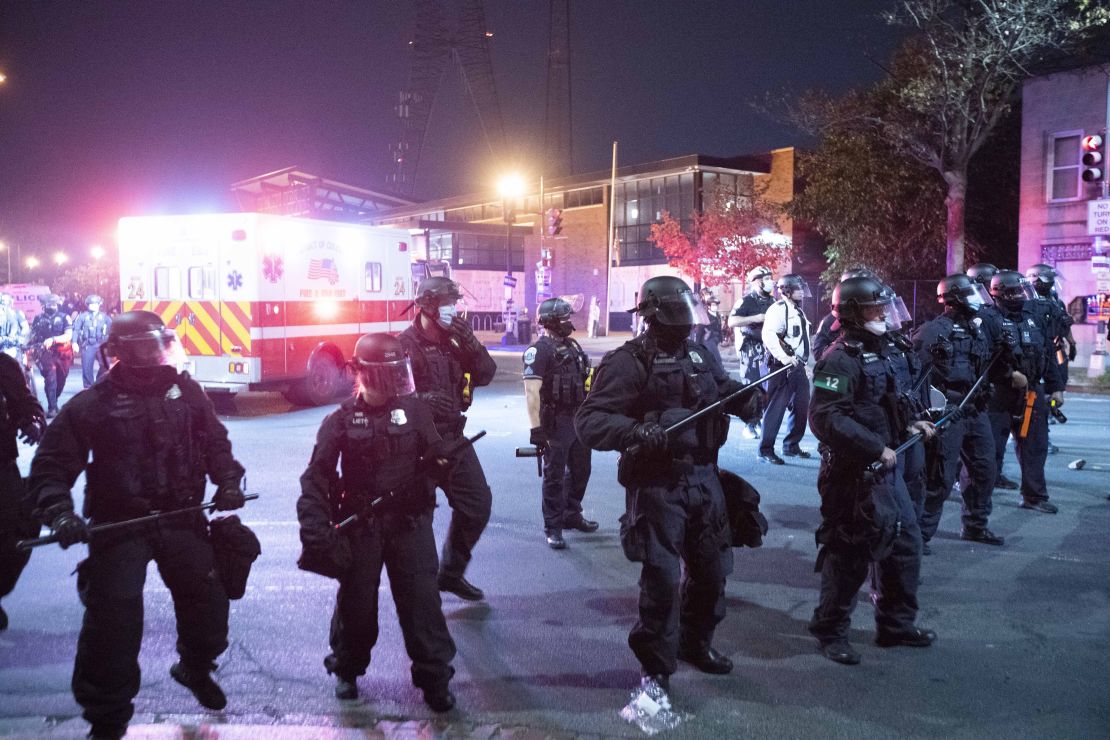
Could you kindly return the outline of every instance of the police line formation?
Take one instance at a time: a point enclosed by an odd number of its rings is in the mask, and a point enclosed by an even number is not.
[[[773,444],[788,413],[783,455],[810,457],[799,445],[808,421],[820,445],[819,599],[808,627],[825,658],[851,666],[862,659],[847,638],[857,591],[873,573],[877,646],[929,647],[937,635],[916,623],[920,562],[958,475],[964,540],[1003,545],[989,526],[992,489],[1005,481],[1000,471],[1007,438],[1016,437],[1023,509],[1054,514],[1045,484],[1049,405],[1060,406],[1073,345],[1052,267],[1037,265],[1026,275],[983,264],[937,283],[943,313],[908,336],[901,332],[909,317],[900,298],[866,268],[847,271],[832,293],[832,312],[813,335],[801,308],[805,282],[758,267],[747,276],[750,290],[726,322],[740,334],[741,379],[726,374],[716,346],[725,317],[678,277],[654,277],[643,283],[634,312],[642,332],[606,356],[595,370],[573,335],[572,306],[559,297],[542,302],[537,319],[546,332],[522,356],[530,446],[517,452],[539,458],[545,542],[555,550],[567,547],[564,531],[594,532],[599,526],[581,513],[593,450],[619,450],[618,480],[627,495],[619,536],[627,559],[642,564],[637,619],[627,641],[641,667],[641,691],[669,709],[669,679],[680,659],[707,673],[728,674],[733,662],[713,646],[714,629],[726,615],[725,586],[736,546],[759,547],[767,528],[754,487],[716,464],[733,415],[743,420],[745,437],[761,436],[759,461],[781,465]],[[84,610],[71,687],[95,738],[123,736],[139,689],[144,575],[154,559],[175,605],[179,659],[169,671],[206,709],[221,710],[228,701],[212,674],[227,644],[229,599],[242,597],[260,543],[237,516],[206,517],[244,506],[243,467],[234,457],[228,434],[199,385],[175,367],[176,336],[155,313],[131,310],[107,321],[94,295],[74,326],[58,314],[58,296],[47,296],[31,331],[49,405],[45,414],[14,355],[25,332],[8,296],[0,300],[0,386],[4,405],[0,596],[10,593],[35,544],[88,542],[88,556],[77,567],[77,588]],[[413,324],[398,336],[371,334],[358,339],[351,362],[358,391],[323,420],[300,485],[300,568],[339,580],[325,669],[335,677],[336,698],[355,699],[378,635],[377,600],[382,568],[387,570],[414,683],[435,712],[451,711],[454,645],[442,611],[440,591],[474,602],[485,596],[464,574],[491,513],[492,494],[472,441],[463,432],[474,389],[492,382],[496,364],[456,310],[460,288],[448,278],[432,276],[418,285]],[[57,410],[73,341],[83,350],[86,388]],[[432,525],[436,486],[444,490],[452,514],[438,555]],[[16,436],[38,447],[25,481],[16,466]],[[71,489],[80,473],[87,475],[83,513],[75,513]],[[217,487],[211,503],[203,504],[207,480]],[[810,392],[806,363],[816,357]]]

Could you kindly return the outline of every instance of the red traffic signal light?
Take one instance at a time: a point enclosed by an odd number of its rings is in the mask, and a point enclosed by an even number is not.
[[[552,208],[547,211],[547,233],[551,236],[556,236],[562,232],[562,213],[561,209],[556,208]]]
[[[1081,178],[1086,182],[1093,182],[1101,180],[1105,177],[1105,138],[1101,135],[1089,135],[1082,138],[1082,163],[1084,167]]]

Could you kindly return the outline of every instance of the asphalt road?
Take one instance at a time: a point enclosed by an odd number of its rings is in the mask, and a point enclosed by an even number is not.
[[[217,674],[230,699],[227,711],[207,714],[166,673],[176,656],[172,604],[153,567],[148,574],[142,680],[132,737],[207,737],[506,736],[519,738],[640,735],[616,715],[638,678],[638,667],[625,642],[636,611],[638,569],[623,557],[616,533],[624,495],[615,482],[616,454],[596,454],[585,514],[602,522],[596,534],[568,533],[569,549],[555,553],[544,544],[535,462],[512,456],[528,440],[517,357],[504,355],[496,382],[477,392],[467,431],[488,430],[478,449],[495,496],[493,515],[467,576],[487,592],[487,601],[474,605],[445,594],[444,608],[458,651],[454,683],[459,708],[436,718],[412,686],[388,587],[383,587],[380,640],[357,702],[338,703],[323,667],[335,582],[295,569],[298,547],[294,506],[299,480],[326,408],[296,409],[274,394],[245,394],[227,420],[236,455],[248,469],[248,490],[262,495],[242,513],[264,545],[245,598],[232,604],[231,643]],[[1068,424],[1051,428],[1060,453],[1049,458],[1047,476],[1058,516],[1021,511],[1015,492],[996,491],[992,529],[1008,538],[1005,548],[993,548],[959,541],[959,505],[950,503],[923,569],[920,623],[940,633],[932,649],[877,649],[866,591],[855,614],[853,639],[864,660],[856,667],[837,666],[818,655],[805,627],[817,597],[813,536],[818,521],[815,459],[772,468],[755,464],[754,445],[735,432],[722,453],[722,465],[743,474],[761,491],[771,530],[762,549],[737,551],[737,569],[728,582],[728,616],[718,630],[714,644],[737,664],[729,677],[707,676],[684,665],[672,679],[672,699],[690,717],[670,737],[851,738],[929,737],[1086,738],[1110,736],[1110,500],[1110,473],[1065,468],[1076,457],[1110,467],[1110,398],[1068,395]],[[68,688],[81,611],[71,574],[85,548],[37,550],[14,593],[3,601],[12,626],[0,635],[0,734],[80,737],[86,728]],[[450,515],[441,493],[435,531],[440,542]],[[1019,477],[1011,451],[1006,473]],[[22,449],[21,466],[29,464],[31,449]]]

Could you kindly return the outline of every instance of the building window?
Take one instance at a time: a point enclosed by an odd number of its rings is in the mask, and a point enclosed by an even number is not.
[[[211,267],[202,267],[196,266],[188,268],[188,293],[190,298],[196,300],[202,300],[214,298],[216,293],[215,286],[215,269]],[[162,271],[166,268],[157,268]]]
[[[1080,152],[1082,132],[1076,131],[1054,133],[1050,137],[1046,169],[1048,176],[1047,193],[1049,202],[1077,200],[1081,195],[1081,156]]]
[[[178,267],[157,266],[154,271],[154,298],[159,299],[163,299],[178,298],[180,290],[180,271]]]

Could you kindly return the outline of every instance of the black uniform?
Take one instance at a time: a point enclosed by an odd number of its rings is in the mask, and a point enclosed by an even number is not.
[[[923,378],[924,370],[914,353],[912,342],[899,332],[888,332],[886,336],[888,354],[895,379],[899,407],[902,414],[913,419],[923,418],[927,411],[927,392],[923,390],[924,382]],[[925,477],[926,464],[924,444],[916,444],[899,453],[899,466],[909,495],[919,519],[924,510],[926,494]],[[841,334],[838,322],[833,340]]]
[[[18,454],[17,433],[28,425],[45,423],[43,410],[37,399],[30,394],[18,363],[8,355],[0,353],[0,599],[9,594],[13,589],[30,556],[30,551],[17,551],[14,544],[20,539],[36,536],[39,530],[39,524],[32,515],[25,494],[24,482],[17,465]],[[1,615],[0,621],[6,621]]]
[[[87,310],[79,314],[74,321],[72,334],[73,342],[79,346],[81,355],[83,384],[86,389],[107,372],[107,368],[101,361],[99,353],[100,347],[107,338],[111,325],[111,318],[106,314],[100,311],[94,312]],[[94,373],[94,364],[97,369]]]
[[[766,351],[762,341],[762,323],[740,326],[742,341],[735,346],[740,363],[740,376],[748,382],[752,382],[764,373]],[[775,302],[772,296],[756,291],[747,294],[738,307],[734,309],[731,315],[741,317],[765,314],[768,308]]]
[[[486,349],[478,345],[479,352],[471,354],[453,348],[447,335],[440,340],[433,339],[416,322],[398,336],[411,360],[417,393],[441,393],[448,398],[450,409],[443,413],[433,406],[436,430],[445,441],[454,441],[462,435],[466,420],[463,413],[470,405],[470,394],[473,388],[488,385],[496,374],[496,365]],[[492,494],[473,446],[467,445],[458,453],[444,489],[453,514],[442,552],[441,573],[452,578],[461,578],[471,558],[471,553],[487,524],[491,513]]]
[[[63,391],[73,360],[72,346],[69,342],[62,343],[57,342],[48,348],[42,346],[45,340],[63,335],[70,330],[71,321],[67,315],[59,311],[49,316],[44,312],[36,316],[32,322],[30,340],[31,344],[39,353],[38,366],[43,378],[43,384],[49,412],[56,412],[58,408],[57,402]]]
[[[1027,401],[1026,391],[1014,389],[1009,384],[1001,383],[997,385],[991,399],[991,419],[994,436],[997,469],[1001,469],[1002,457],[1010,434],[1014,434],[1017,456],[1022,473],[1021,494],[1024,501],[1031,504],[1049,499],[1044,472],[1048,451],[1047,395],[1064,390],[1064,380],[1052,340],[1053,327],[1048,324],[1034,301],[1027,301],[1019,311],[1008,309],[1000,302],[999,309],[1003,318],[1012,322],[1015,348],[1015,366],[1028,380],[1028,390],[1034,393],[1031,416],[1025,435],[1021,434]]]
[[[894,468],[871,474],[866,466],[878,460],[884,448],[894,449],[906,438],[906,427],[913,419],[904,418],[898,402],[899,391],[888,340],[848,326],[815,367],[810,422],[814,434],[825,444],[818,479],[822,519],[816,538],[821,550],[817,559],[822,578],[820,600],[810,623],[810,630],[824,646],[846,639],[859,588],[867,577],[870,564],[875,563],[877,592],[874,614],[880,639],[912,634],[918,608],[917,597],[922,543],[915,510],[905,485],[901,457]]]
[[[667,676],[675,671],[678,652],[698,654],[709,647],[715,628],[725,615],[724,580],[734,567],[725,504],[716,466],[719,447],[725,443],[729,423],[724,413],[709,414],[670,440],[666,453],[621,460],[622,482],[626,488],[626,512],[621,518],[621,541],[628,560],[642,563],[638,619],[627,640],[646,674]],[[634,425],[653,420],[665,427],[743,386],[729,377],[711,354],[701,346],[683,341],[674,353],[663,353],[650,332],[607,354],[598,368],[592,389],[574,419],[579,439],[596,450],[627,450]]]
[[[450,664],[456,649],[446,626],[436,581],[438,565],[432,523],[435,498],[433,485],[420,468],[420,457],[440,439],[427,406],[410,397],[393,398],[384,406],[371,407],[359,395],[346,401],[322,422],[309,465],[300,479],[302,492],[296,506],[305,550],[335,547],[334,537],[344,539],[352,557],[350,566],[341,577],[330,635],[332,654],[324,661],[329,670],[348,682],[365,673],[378,637],[378,598],[383,564],[387,572],[406,648],[412,662],[411,673],[414,686],[427,690],[445,689],[454,671]],[[367,514],[337,534],[333,526],[351,515]],[[392,493],[393,497],[367,513],[369,501]]]
[[[928,444],[929,461],[925,509],[920,520],[923,540],[928,543],[937,530],[944,504],[962,466],[961,493],[963,499],[962,520],[964,531],[970,533],[985,530],[992,510],[992,495],[997,473],[994,438],[986,409],[990,385],[985,381],[977,395],[966,404],[958,420],[946,424],[937,438]],[[946,404],[954,407],[962,401],[982,373],[986,372],[995,348],[982,319],[972,319],[947,307],[942,315],[924,324],[915,335],[914,342],[918,358],[924,368],[931,368],[930,383],[945,395]],[[995,361],[997,380],[1009,374],[1005,365]]]
[[[695,330],[695,342],[704,345],[717,359],[720,364],[722,361],[719,346],[722,340],[723,336],[722,324],[723,318],[717,310],[708,311],[709,323],[703,326],[699,325]]]
[[[69,491],[82,471],[87,475],[83,511],[93,525],[202,504],[206,477],[218,484],[240,480],[244,469],[234,460],[227,434],[200,386],[187,375],[167,366],[141,375],[119,364],[99,383],[75,396],[48,427],[32,463],[29,491],[45,522],[74,507]],[[227,645],[229,599],[215,570],[204,513],[178,515],[143,527],[94,537],[89,543],[88,556],[78,567],[78,591],[86,610],[78,642],[72,685],[75,698],[84,708],[84,717],[94,724],[125,726],[133,712],[132,700],[140,688],[139,655],[143,629],[143,590],[148,564],[153,558],[174,602],[178,633],[177,647],[183,666],[206,674]]]
[[[542,508],[545,530],[559,530],[581,519],[582,503],[591,472],[591,450],[578,439],[574,427],[574,414],[586,396],[585,387],[590,370],[589,359],[578,343],[570,337],[563,339],[544,336],[524,352],[524,380],[540,380],[540,422],[547,440],[543,470],[543,501]]]
[[[812,351],[814,358],[818,360],[822,358],[825,352],[839,336],[841,331],[840,323],[834,315],[830,313],[822,318],[814,332],[812,338]]]

